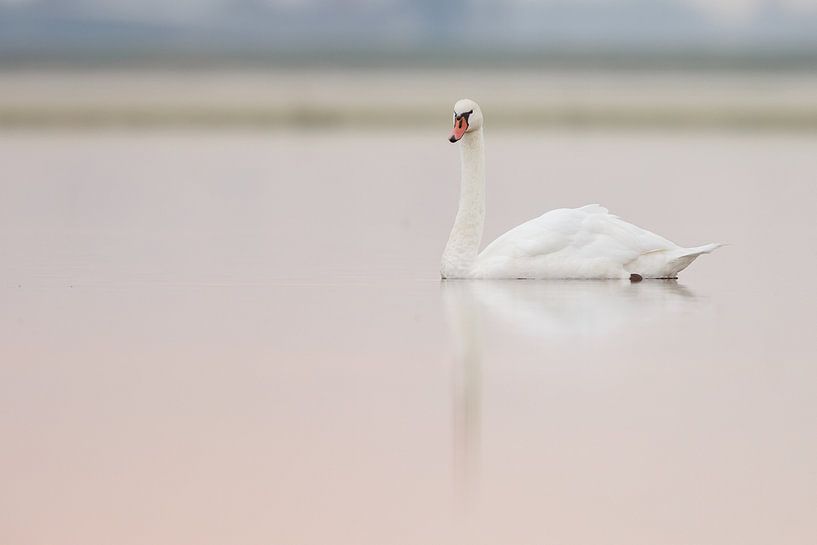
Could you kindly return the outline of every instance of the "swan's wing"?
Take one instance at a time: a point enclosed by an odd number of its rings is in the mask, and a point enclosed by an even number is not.
[[[576,233],[580,232],[586,215],[581,209],[557,209],[548,212],[541,216],[528,221],[513,228],[500,236],[488,245],[480,254],[480,258],[496,258],[500,257],[516,259],[537,255],[553,254],[562,250],[570,245]]]
[[[604,208],[597,205],[590,205],[591,210],[599,210],[592,213],[588,213],[582,225],[582,229],[574,237],[572,248],[580,255],[589,257],[594,256],[603,256],[615,259],[623,264],[649,253],[679,249],[676,244],[652,232],[625,221],[609,212]]]
[[[677,245],[666,239],[629,223],[609,213],[607,209],[598,205],[590,205],[575,209],[557,209],[520,225],[503,234],[487,246],[480,255],[480,261],[485,264],[506,267],[508,263],[549,257],[549,266],[555,265],[554,260],[567,271],[587,266],[588,263],[621,266],[649,253],[678,249]]]

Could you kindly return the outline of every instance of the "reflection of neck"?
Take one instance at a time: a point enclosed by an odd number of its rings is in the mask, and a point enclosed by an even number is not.
[[[453,385],[453,474],[455,491],[465,512],[470,512],[478,501],[480,474],[481,432],[481,375],[482,349],[479,322],[479,309],[474,290],[482,285],[472,282],[442,282],[441,287],[446,319],[453,340],[454,356],[452,373]]]
[[[445,278],[466,277],[470,274],[477,257],[482,235],[485,212],[485,166],[483,133],[481,128],[464,135],[461,141],[461,181],[459,207],[451,233],[443,254],[441,274]]]

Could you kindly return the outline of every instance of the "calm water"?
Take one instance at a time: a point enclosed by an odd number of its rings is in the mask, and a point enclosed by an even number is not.
[[[717,240],[732,244],[695,262],[677,282],[445,282],[437,279],[438,260],[455,212],[459,155],[440,132],[5,133],[0,135],[0,438],[0,542],[11,544],[444,544],[811,544],[817,540],[817,343],[815,339],[817,247],[817,136],[675,133],[491,132],[487,135],[489,179],[487,239],[549,208],[601,202],[619,215],[688,246]]]

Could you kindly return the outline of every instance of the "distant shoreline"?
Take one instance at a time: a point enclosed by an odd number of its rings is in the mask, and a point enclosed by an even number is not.
[[[479,100],[490,114],[489,123],[494,127],[659,128],[817,131],[817,73],[790,73],[702,71],[625,72],[616,70],[546,70],[394,69],[389,70],[341,69],[214,70],[90,69],[51,70],[32,68],[0,72],[0,128],[106,128],[198,127],[214,129],[236,127],[303,128],[329,127],[400,130],[446,125],[451,102],[466,95]]]
[[[37,69],[92,70],[126,69],[141,70],[196,70],[363,69],[367,70],[424,69],[554,70],[567,71],[606,70],[643,71],[685,71],[786,72],[817,73],[817,44],[750,46],[679,45],[675,46],[648,44],[625,46],[599,44],[593,45],[559,45],[525,48],[489,48],[452,46],[419,48],[403,48],[372,46],[321,48],[298,47],[210,48],[204,45],[195,49],[179,48],[72,47],[62,49],[0,48],[0,71]]]

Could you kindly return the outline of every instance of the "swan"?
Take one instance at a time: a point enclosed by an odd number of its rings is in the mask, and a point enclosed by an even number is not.
[[[499,237],[478,253],[481,242],[485,213],[485,166],[482,110],[474,100],[462,99],[454,104],[453,129],[449,138],[452,143],[460,142],[461,162],[461,184],[458,211],[442,257],[441,272],[442,279],[465,278],[570,279],[628,279],[638,281],[644,278],[673,278],[700,255],[711,252],[722,245],[715,243],[689,248],[682,247],[660,236],[622,220],[597,203],[573,209],[557,209],[517,226]]]

